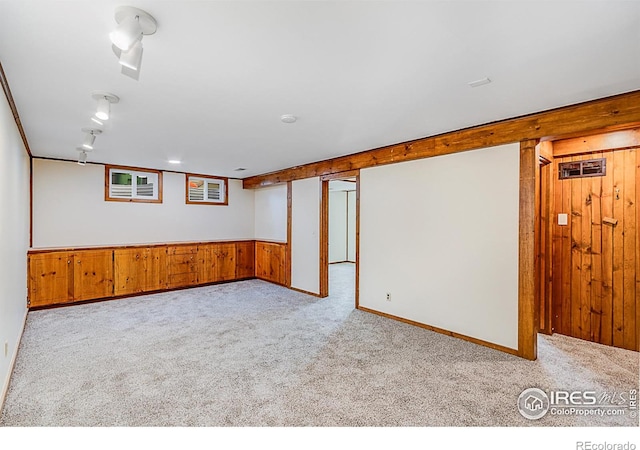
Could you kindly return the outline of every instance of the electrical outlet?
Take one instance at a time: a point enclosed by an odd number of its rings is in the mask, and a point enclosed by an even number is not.
[[[390,293],[386,293],[386,299],[387,301],[391,301],[391,295]]]

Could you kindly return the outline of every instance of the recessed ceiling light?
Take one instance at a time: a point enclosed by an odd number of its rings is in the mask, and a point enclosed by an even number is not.
[[[179,160],[172,159],[167,161],[171,164],[181,164],[181,161]]]
[[[297,118],[293,115],[287,114],[281,116],[281,121],[285,123],[292,123],[296,122]]]
[[[469,86],[473,87],[477,87],[491,83],[491,80],[487,77],[481,79],[473,81],[468,83]]]

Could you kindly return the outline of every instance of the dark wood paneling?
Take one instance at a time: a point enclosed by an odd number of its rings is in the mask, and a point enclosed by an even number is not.
[[[262,175],[247,178],[243,180],[243,188],[254,188],[301,179],[387,164],[448,154],[480,148],[546,137],[560,136],[580,132],[586,133],[604,128],[640,122],[640,91],[620,95],[475,127],[404,143],[398,144],[286,169]]]

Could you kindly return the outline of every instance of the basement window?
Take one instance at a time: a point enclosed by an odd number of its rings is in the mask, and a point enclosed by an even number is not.
[[[228,179],[223,177],[215,177],[191,174],[186,174],[186,204],[193,204],[218,205],[228,205],[227,187],[228,183]]]
[[[586,177],[602,176],[606,176],[606,158],[600,158],[588,160],[559,163],[559,179],[566,179]]]
[[[150,203],[162,203],[162,172],[154,170],[112,166],[106,166],[105,175],[105,201],[145,202]]]

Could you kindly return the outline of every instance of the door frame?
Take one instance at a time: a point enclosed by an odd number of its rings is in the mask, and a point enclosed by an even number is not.
[[[329,241],[328,237],[329,231],[329,182],[333,180],[351,179],[355,179],[356,185],[356,226],[355,237],[356,241],[355,250],[355,307],[358,308],[359,304],[359,297],[360,237],[360,169],[330,174],[321,176],[321,200],[320,223],[320,297],[327,297],[329,294]]]

